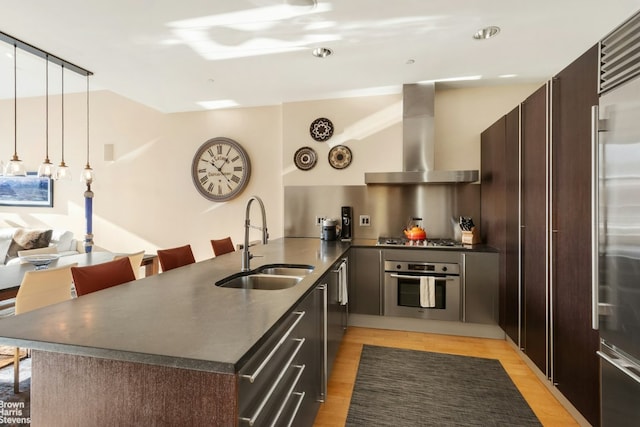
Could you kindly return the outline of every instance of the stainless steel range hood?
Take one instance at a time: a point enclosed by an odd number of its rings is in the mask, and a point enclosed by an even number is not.
[[[383,184],[468,183],[478,181],[479,177],[479,170],[434,170],[434,104],[435,92],[434,84],[403,84],[403,172],[377,172],[365,173],[365,184]]]

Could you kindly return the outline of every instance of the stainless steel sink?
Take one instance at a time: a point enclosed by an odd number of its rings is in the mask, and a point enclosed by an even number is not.
[[[216,286],[229,288],[246,289],[277,290],[291,288],[300,282],[303,278],[314,270],[314,266],[301,264],[269,264],[259,267],[253,271],[240,273],[230,276],[217,282]]]
[[[275,275],[296,276],[303,276],[311,273],[314,269],[314,267],[310,265],[290,264],[269,264],[258,268],[257,270],[259,273]]]
[[[216,283],[216,286],[229,288],[250,289],[273,290],[277,290],[291,288],[300,282],[303,278],[303,276],[299,276],[276,274],[253,273],[251,274],[237,276],[233,276]]]

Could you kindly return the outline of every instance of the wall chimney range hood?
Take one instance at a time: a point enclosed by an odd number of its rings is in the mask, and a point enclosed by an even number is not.
[[[479,181],[479,170],[434,170],[434,107],[435,87],[434,83],[419,84],[403,84],[403,138],[402,142],[403,158],[403,172],[375,172],[365,173],[365,184],[431,184],[454,183],[469,183]]]

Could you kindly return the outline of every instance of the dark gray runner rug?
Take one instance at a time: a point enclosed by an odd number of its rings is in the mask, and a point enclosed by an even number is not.
[[[539,421],[501,365],[497,360],[364,345],[347,419],[346,426],[541,426]]]

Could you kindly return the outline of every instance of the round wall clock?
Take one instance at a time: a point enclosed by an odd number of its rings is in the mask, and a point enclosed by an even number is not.
[[[251,170],[249,156],[242,146],[234,140],[223,137],[218,137],[207,140],[196,152],[192,163],[191,172],[194,185],[200,194],[209,200],[219,202],[228,201],[239,195],[248,184]]]
[[[310,133],[313,139],[319,142],[323,142],[329,139],[333,134],[334,128],[332,123],[329,119],[325,118],[318,118],[311,123],[310,128]]]
[[[353,157],[351,151],[347,146],[339,145],[332,148],[329,152],[328,159],[331,166],[336,169],[344,169],[350,165]]]

